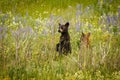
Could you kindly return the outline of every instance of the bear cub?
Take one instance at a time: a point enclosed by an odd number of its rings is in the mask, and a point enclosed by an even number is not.
[[[64,25],[59,23],[59,27],[58,32],[61,33],[60,40],[58,44],[56,46],[56,51],[58,51],[60,56],[62,54],[68,55],[66,54],[71,53],[71,47],[70,40],[70,36],[68,32],[69,22],[68,22],[65,24]]]
[[[89,48],[90,46],[90,37],[91,33],[90,32],[86,33],[86,34],[82,32],[81,39],[80,37],[80,42],[81,46],[79,47],[84,47],[82,46]]]

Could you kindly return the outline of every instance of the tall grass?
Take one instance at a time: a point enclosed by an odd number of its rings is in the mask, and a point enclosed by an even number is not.
[[[120,11],[118,6],[116,6],[113,11],[113,7],[110,7],[111,5],[119,5],[119,1],[115,1],[110,0],[109,3],[103,1],[105,0],[100,0],[101,2],[96,1],[92,3],[93,2],[84,3],[86,2],[80,1],[84,4],[75,4],[81,2],[77,1],[73,5],[71,0],[59,1],[56,3],[56,0],[53,3],[49,0],[44,1],[40,1],[34,0],[36,1],[14,1],[18,9],[18,12],[14,12],[10,9],[4,6],[0,15],[0,79],[3,80],[60,80],[81,80],[85,79],[86,80],[97,79],[101,80],[105,79],[110,80],[120,80],[120,61],[119,63],[120,57],[120,32],[119,34],[120,26],[120,21],[119,19]],[[70,22],[69,32],[71,37],[72,53],[67,56],[64,55],[60,57],[55,50],[56,45],[59,41],[59,37],[60,35],[57,31],[58,27],[58,23],[64,23],[68,21]],[[91,32],[90,41],[90,49],[85,48],[79,49],[81,32],[86,32],[84,33]],[[4,2],[3,6],[11,2],[5,3],[6,1],[1,1],[2,4]],[[48,6],[40,8],[41,12],[36,7],[43,6]],[[24,14],[20,14],[22,13],[21,9],[26,12]],[[23,9],[24,2],[26,4],[24,7],[27,9]],[[32,6],[26,8],[29,4]],[[20,9],[18,5],[22,5]],[[36,12],[34,14],[34,8]],[[106,11],[101,11],[103,9]],[[110,1],[111,1],[115,4],[113,4]],[[57,3],[60,3],[59,6]],[[38,4],[42,4],[40,5],[38,6]],[[36,2],[36,6],[35,5]]]

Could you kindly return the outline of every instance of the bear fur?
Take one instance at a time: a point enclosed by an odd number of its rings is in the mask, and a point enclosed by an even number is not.
[[[59,27],[58,32],[61,33],[60,39],[58,44],[56,44],[56,51],[58,51],[60,55],[61,54],[66,54],[71,53],[71,47],[70,40],[70,36],[68,32],[69,22],[67,22],[67,23],[63,25],[59,23]]]
[[[86,33],[86,34],[82,32],[82,34],[80,38],[80,47],[84,46],[85,47],[89,48],[90,46],[90,32]]]

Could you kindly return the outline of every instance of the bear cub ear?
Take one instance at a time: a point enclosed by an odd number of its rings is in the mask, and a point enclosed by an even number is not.
[[[90,37],[91,33],[90,32],[86,35],[89,37]]]
[[[82,35],[84,38],[85,35],[82,31]]]
[[[68,21],[65,25],[67,28],[69,26],[69,22]]]
[[[61,26],[60,22],[59,24],[58,22],[59,26]]]

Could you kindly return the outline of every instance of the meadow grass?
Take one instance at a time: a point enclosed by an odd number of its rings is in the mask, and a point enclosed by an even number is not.
[[[104,0],[96,1],[96,0],[88,2],[84,2],[83,0],[80,2],[77,0],[74,3],[70,0],[64,0],[66,1],[59,0],[55,0],[53,3],[49,0],[44,1],[40,1],[36,0],[32,2],[32,0],[20,1],[18,0],[12,1],[16,6],[15,12],[10,9],[14,9],[12,3],[6,0],[0,2],[1,5],[6,5],[10,3],[9,7],[3,6],[5,7],[1,8],[2,12],[0,12],[0,80],[119,80],[120,78],[120,49],[120,13],[118,5],[119,5],[119,0],[114,1],[112,0],[112,3],[108,0],[108,2],[104,2]],[[72,53],[66,56],[67,55],[58,56],[59,54],[55,51],[56,45],[59,41],[60,33],[57,32],[58,28],[58,23],[66,23],[68,20],[70,23],[69,32],[71,39]],[[90,41],[90,49],[86,48],[80,49],[80,42],[81,32],[86,32],[84,33],[91,32]],[[38,8],[43,5],[45,7]],[[115,5],[115,7],[110,7],[113,6]]]

